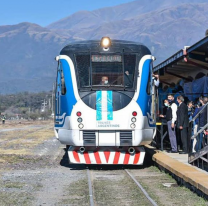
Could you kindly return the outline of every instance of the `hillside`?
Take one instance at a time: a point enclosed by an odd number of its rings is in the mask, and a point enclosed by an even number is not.
[[[34,91],[34,92],[51,89],[55,74],[56,70],[56,63],[53,58],[58,54],[59,50],[69,41],[63,37],[56,34],[47,29],[35,24],[27,23],[21,23],[21,24],[9,26],[0,26],[0,46],[1,50],[0,67],[1,74],[0,77],[0,93],[8,93],[28,90],[29,91]],[[50,86],[47,84],[50,78]]]
[[[78,38],[85,39],[98,39],[102,36],[109,36],[115,39],[131,40],[144,43],[146,45],[150,48],[152,52],[158,59],[157,63],[163,60],[167,57],[180,49],[186,45],[191,45],[197,41],[204,37],[207,25],[203,23],[208,21],[208,3],[204,4],[187,4],[169,9],[165,9],[141,15],[137,17],[130,19],[126,20],[122,20],[104,24],[97,28],[92,28],[87,30],[83,30],[76,34]]]
[[[35,24],[25,22],[20,24],[14,25],[0,26],[0,46],[1,50],[0,67],[0,94],[21,92],[26,91],[34,92],[51,90],[53,82],[55,81],[56,69],[57,65],[54,58],[65,44],[73,41],[80,40],[101,39],[102,36],[109,36],[114,39],[128,40],[141,42],[149,47],[153,53],[157,58],[156,64],[163,60],[186,45],[190,45],[203,38],[207,28],[208,14],[208,4],[207,0],[193,0],[190,4],[188,0],[167,0],[148,0],[146,1],[138,0],[132,2],[114,7],[100,9],[91,12],[87,11],[81,11],[54,23],[45,28]]]
[[[155,1],[149,0],[137,0],[135,1],[123,4],[117,6],[104,8],[92,11],[82,11],[76,12],[76,13],[58,21],[53,23],[48,26],[49,29],[68,29],[72,30],[76,29],[80,30],[81,29],[93,27],[97,27],[104,23],[107,23],[116,21],[121,20],[130,19],[143,14],[158,10],[169,8],[187,3],[190,3],[190,0],[153,0]],[[207,3],[207,0],[191,0],[191,3]]]

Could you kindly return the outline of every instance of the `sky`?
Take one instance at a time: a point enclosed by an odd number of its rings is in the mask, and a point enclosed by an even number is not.
[[[23,22],[27,22],[34,23],[38,24],[42,26],[46,26],[52,23],[68,16],[78,11],[82,10],[86,10],[91,11],[100,8],[113,6],[133,1],[134,0],[75,0],[19,0],[0,0],[0,25],[10,25],[17,24]]]

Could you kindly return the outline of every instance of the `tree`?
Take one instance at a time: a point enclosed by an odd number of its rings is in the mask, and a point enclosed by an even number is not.
[[[33,113],[32,112],[29,116],[29,118],[33,119],[31,120],[36,120],[39,116],[39,114]]]

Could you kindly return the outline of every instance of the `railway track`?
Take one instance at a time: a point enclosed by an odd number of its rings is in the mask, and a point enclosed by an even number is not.
[[[140,193],[136,194],[138,199],[140,197],[143,198],[143,201],[146,201],[145,206],[148,202],[148,206],[149,205],[157,206],[157,204],[150,196],[147,192],[142,186],[130,172],[129,170],[125,169],[124,170],[112,171],[115,172],[120,172],[116,174],[118,175],[117,176],[123,175],[123,177],[128,179],[129,177],[131,184],[135,187],[134,190],[135,190],[139,188]],[[91,170],[87,169],[87,173],[89,190],[89,196],[90,206],[100,205],[98,201],[99,201],[97,196],[96,198],[96,185],[94,182],[96,178],[94,177],[93,179],[93,176],[96,176],[96,171]],[[135,195],[135,193],[133,194],[130,193],[133,191],[129,191],[129,197],[131,197]],[[105,186],[101,189],[104,191],[106,191],[106,187]],[[97,176],[103,180],[102,176],[100,174]],[[118,185],[117,189],[118,193],[120,192],[119,187]],[[107,191],[107,193],[113,193],[112,189],[111,191]],[[122,187],[126,187],[126,185],[121,185]],[[103,196],[105,196],[105,195],[103,191]],[[115,203],[113,204],[112,202],[112,205],[115,205]],[[100,170],[99,173],[102,173]],[[125,195],[123,198],[125,199]],[[106,199],[108,196],[107,194],[106,197],[107,195]],[[105,176],[105,174],[102,175]],[[109,184],[111,184],[110,181]],[[104,206],[104,201],[103,204]],[[110,188],[112,188],[111,186]],[[141,195],[142,193],[142,197]],[[117,198],[116,196],[115,198]],[[100,194],[100,191],[99,192]],[[144,200],[145,199],[147,200]],[[139,205],[139,202],[138,203]]]
[[[153,206],[157,206],[156,202],[152,199],[146,191],[142,186],[135,178],[126,168],[125,171],[131,178],[135,183],[141,190],[146,197],[151,203]]]
[[[93,190],[92,186],[92,182],[91,178],[90,171],[88,168],[87,171],[88,182],[89,190],[89,194],[90,202],[90,206],[94,206]]]

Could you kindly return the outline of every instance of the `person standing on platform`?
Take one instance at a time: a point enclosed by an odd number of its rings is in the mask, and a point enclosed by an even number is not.
[[[194,113],[193,102],[191,101],[190,100],[187,104],[188,109],[188,113],[189,121],[193,120],[192,119],[193,113]]]
[[[208,101],[208,97],[204,97],[202,100],[202,106],[199,111],[199,113],[202,109],[203,111],[199,114],[199,118],[198,131],[204,127],[207,123],[207,107],[206,105]],[[202,147],[203,137],[206,133],[207,129],[205,130],[198,135],[197,142],[197,151],[199,151]]]
[[[193,123],[193,132],[192,136],[196,134],[198,130],[199,118],[198,116]],[[201,108],[201,103],[199,103],[195,105],[195,109],[192,117],[194,118],[199,112]],[[197,138],[194,138],[192,148],[192,152],[196,152],[197,148],[196,146],[197,140]]]
[[[188,108],[186,104],[184,102],[184,97],[182,96],[178,96],[177,99],[177,101],[179,105],[177,112],[177,128],[179,129],[180,133],[180,135],[183,147],[183,151],[179,153],[182,154],[187,154],[188,152],[188,140],[189,142],[188,133],[189,120],[188,117]]]
[[[166,115],[160,115],[160,117],[166,118],[167,122],[169,138],[170,139],[171,149],[171,150],[167,152],[172,153],[177,153],[177,144],[175,130],[175,124],[177,116],[176,113],[177,109],[177,105],[172,101],[166,100],[164,100],[164,103],[167,108],[166,113]]]

